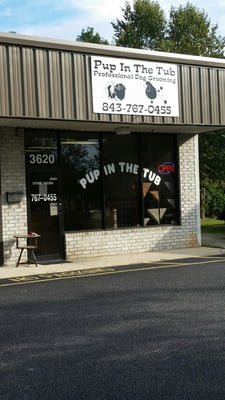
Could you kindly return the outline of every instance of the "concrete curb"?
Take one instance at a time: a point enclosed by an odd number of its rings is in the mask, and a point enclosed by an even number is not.
[[[203,247],[196,248],[189,248],[157,252],[137,253],[133,254],[117,255],[101,257],[94,257],[78,259],[71,262],[67,262],[47,264],[38,264],[38,268],[34,265],[22,264],[17,267],[14,265],[0,267],[0,279],[14,278],[17,277],[33,275],[45,274],[61,272],[75,271],[87,269],[106,268],[108,267],[141,264],[148,264],[159,261],[168,260],[173,260],[187,258],[197,258],[225,256],[225,248]]]

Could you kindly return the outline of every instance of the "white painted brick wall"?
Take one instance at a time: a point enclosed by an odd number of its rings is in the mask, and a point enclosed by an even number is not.
[[[26,196],[25,173],[24,142],[22,130],[17,130],[13,128],[0,128],[0,149],[1,171],[1,192],[2,214],[2,235],[4,264],[15,264],[19,254],[19,250],[16,249],[14,235],[19,234],[27,234],[27,211]],[[15,192],[21,190],[24,194],[21,203],[9,205],[6,200],[6,192]]]

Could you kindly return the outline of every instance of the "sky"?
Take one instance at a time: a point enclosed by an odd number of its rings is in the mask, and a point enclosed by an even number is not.
[[[125,0],[0,0],[0,32],[7,32],[14,31],[18,34],[31,35],[45,38],[74,41],[81,31],[90,27],[94,27],[94,32],[98,32],[102,38],[107,39],[111,45],[113,38],[113,30],[111,22],[122,18],[123,13],[121,9],[125,6]],[[204,9],[208,16],[212,24],[218,24],[218,34],[225,37],[225,0],[190,0],[189,2],[195,6],[201,11]],[[172,5],[177,9],[180,5],[185,6],[188,0],[158,0],[158,2],[168,18],[168,13]],[[128,1],[132,4],[132,0]]]

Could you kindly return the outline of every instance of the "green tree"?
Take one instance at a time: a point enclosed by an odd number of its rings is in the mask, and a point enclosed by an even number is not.
[[[185,6],[171,7],[168,21],[167,21],[163,10],[157,1],[151,0],[134,0],[132,8],[130,2],[126,2],[125,8],[122,8],[123,14],[122,19],[116,19],[116,22],[111,22],[114,32],[115,45],[119,46],[130,47],[143,49],[160,50],[186,54],[215,57],[224,57],[225,38],[218,35],[218,24],[212,24],[205,10],[200,10],[195,6],[188,2]]]
[[[179,53],[196,55],[214,57],[224,57],[225,38],[224,38],[217,34],[218,24],[212,25],[210,20],[205,10],[200,10],[196,7],[188,2],[185,7],[179,6],[176,10],[175,7],[171,7],[169,20],[168,22],[164,44],[164,49],[168,51]]]
[[[82,29],[81,34],[76,37],[76,41],[83,42],[84,42],[109,45],[109,42],[100,36],[100,34],[96,32],[95,34],[94,29],[93,27],[87,27],[85,31],[85,29]]]
[[[217,218],[221,219],[225,219],[225,210],[224,206],[225,202],[225,182],[223,181],[206,181],[205,184],[204,188],[204,192],[202,191],[200,192],[205,194],[204,199],[204,203],[205,213],[204,217]]]
[[[225,131],[213,132],[215,133],[199,134],[199,160],[200,178],[201,200],[201,217],[203,218],[206,216],[213,217],[222,215],[225,211]]]
[[[199,146],[201,154],[200,162],[201,176],[202,181],[208,178],[212,181],[217,181],[215,180],[221,179],[225,180],[225,130],[212,133],[206,133],[202,135],[199,135]]]
[[[162,42],[164,38],[166,26],[166,19],[163,11],[158,2],[149,0],[135,0],[132,8],[128,1],[126,3],[125,8],[122,8],[123,14],[122,20],[116,19],[116,22],[111,22],[114,30],[114,34],[115,44],[118,46],[131,47],[143,49],[150,49],[154,50],[162,48]]]

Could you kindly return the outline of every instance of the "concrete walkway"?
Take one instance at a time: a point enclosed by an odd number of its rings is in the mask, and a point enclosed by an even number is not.
[[[94,257],[78,259],[74,260],[74,262],[67,262],[47,264],[38,264],[38,268],[34,265],[20,264],[17,269],[15,265],[0,267],[0,279],[4,279],[32,275],[73,271],[77,271],[87,269],[99,269],[108,267],[141,264],[148,264],[154,262],[165,260],[171,260],[196,257],[225,256],[225,239],[217,238],[215,237],[216,235],[209,235],[211,236],[203,239],[204,243],[208,242],[208,244],[204,246],[196,248],[189,248],[156,252],[139,253],[124,255],[117,255],[101,257]],[[216,247],[209,247],[213,245]],[[214,236],[214,238],[210,237]]]

